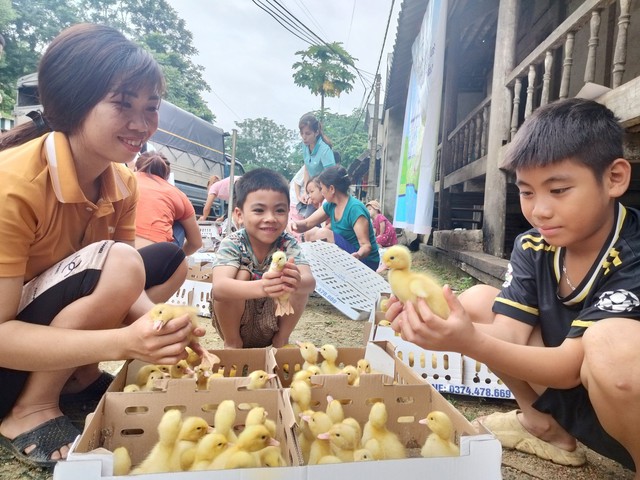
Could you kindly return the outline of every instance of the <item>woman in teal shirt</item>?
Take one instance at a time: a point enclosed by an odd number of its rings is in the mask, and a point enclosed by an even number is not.
[[[303,143],[303,158],[306,171],[305,173],[304,184],[305,186],[309,178],[319,175],[325,169],[335,165],[335,158],[332,149],[332,143],[326,136],[323,131],[321,122],[311,113],[307,113],[300,118],[299,125],[300,133]]]
[[[305,232],[313,226],[330,219],[331,223],[331,229],[323,228],[317,233],[317,238],[334,243],[375,271],[379,267],[380,258],[373,228],[369,214],[364,204],[349,194],[351,182],[346,170],[340,166],[333,166],[324,170],[318,177],[323,195],[326,201],[319,209],[306,219],[292,223],[291,229],[298,232]]]

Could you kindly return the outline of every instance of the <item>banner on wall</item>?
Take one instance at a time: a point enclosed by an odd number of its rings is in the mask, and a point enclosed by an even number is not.
[[[443,78],[446,32],[447,4],[446,0],[430,0],[418,35],[412,47],[412,65],[404,119],[396,203],[393,226],[406,229],[415,233],[430,235],[433,215],[435,171]]]

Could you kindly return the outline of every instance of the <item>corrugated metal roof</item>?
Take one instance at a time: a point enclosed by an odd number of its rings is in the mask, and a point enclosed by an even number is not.
[[[387,81],[384,102],[384,111],[399,104],[405,105],[410,75],[410,71],[412,63],[412,56],[411,49],[420,28],[429,0],[403,0],[399,14],[395,43],[392,55],[392,59]]]

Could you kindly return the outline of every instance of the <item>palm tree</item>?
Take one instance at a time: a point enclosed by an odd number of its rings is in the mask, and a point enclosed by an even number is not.
[[[293,75],[294,83],[299,86],[309,88],[314,95],[320,95],[321,99],[320,115],[324,116],[324,97],[339,97],[342,92],[349,92],[354,88],[352,83],[355,79],[355,75],[350,70],[355,68],[355,60],[342,46],[342,42],[334,42],[329,44],[319,45],[313,45],[306,50],[295,52],[301,57],[301,61],[294,63],[292,67],[295,71]]]

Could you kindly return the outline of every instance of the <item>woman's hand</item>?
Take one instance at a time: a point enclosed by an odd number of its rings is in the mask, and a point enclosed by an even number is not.
[[[172,319],[166,323],[157,331],[153,326],[153,321],[150,315],[147,313],[122,330],[126,331],[126,341],[129,351],[127,358],[135,358],[152,364],[174,364],[186,357],[185,347],[190,344],[193,336],[204,336],[204,329],[193,325],[187,314]]]

